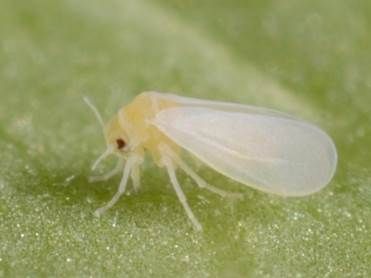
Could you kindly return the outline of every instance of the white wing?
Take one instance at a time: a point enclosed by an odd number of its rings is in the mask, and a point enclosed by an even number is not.
[[[331,139],[322,131],[313,125],[287,117],[281,117],[275,114],[248,113],[221,111],[204,107],[185,106],[162,110],[153,121],[154,125],[179,145],[193,154],[215,170],[235,180],[260,190],[285,196],[300,196],[314,193],[328,184],[335,172],[337,161],[337,155],[335,147]]]

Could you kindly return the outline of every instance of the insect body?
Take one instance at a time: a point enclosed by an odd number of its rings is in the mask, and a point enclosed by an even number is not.
[[[131,178],[135,189],[140,188],[139,168],[144,159],[145,152],[149,152],[157,165],[166,169],[173,187],[190,220],[196,229],[200,230],[201,226],[188,204],[176,176],[176,169],[180,168],[200,186],[222,196],[235,196],[235,193],[229,193],[210,185],[200,177],[181,159],[180,152],[184,148],[213,169],[237,181],[263,191],[284,196],[304,196],[318,191],[329,183],[336,169],[337,159],[336,148],[328,135],[315,126],[274,110],[251,106],[181,97],[176,95],[153,92],[146,92],[137,96],[131,103],[124,107],[105,125],[95,107],[86,98],[85,100],[95,113],[103,128],[108,149],[93,164],[93,171],[103,159],[112,154],[119,156],[117,167],[105,175],[91,178],[94,180],[106,180],[123,170],[123,175],[117,192],[109,203],[95,212],[99,215],[114,205],[125,191],[129,179]]]

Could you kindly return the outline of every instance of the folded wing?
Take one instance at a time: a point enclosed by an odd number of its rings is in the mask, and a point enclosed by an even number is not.
[[[185,106],[167,109],[158,113],[153,123],[157,128],[182,147],[190,152],[202,161],[217,171],[235,180],[260,190],[285,196],[302,196],[316,192],[328,184],[335,172],[337,161],[337,156],[335,147],[328,135],[318,128],[308,123],[274,113],[255,113],[248,107],[250,112],[221,111],[207,107]]]

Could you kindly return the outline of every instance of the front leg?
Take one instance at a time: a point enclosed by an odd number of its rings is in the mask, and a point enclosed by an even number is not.
[[[119,158],[119,159],[114,169],[113,169],[107,173],[99,176],[90,176],[89,178],[89,182],[93,182],[106,181],[110,179],[112,177],[118,174],[123,168],[124,164],[124,160],[123,158]]]
[[[138,162],[137,164],[133,166],[131,173],[131,178],[135,194],[136,193],[139,191],[140,185],[140,167]]]
[[[130,174],[132,168],[135,163],[136,159],[136,157],[132,156],[130,157],[129,157],[126,163],[123,171],[123,175],[117,191],[116,193],[110,201],[104,206],[100,208],[95,211],[95,215],[99,217],[102,214],[114,205],[115,205],[123,193],[125,192]]]

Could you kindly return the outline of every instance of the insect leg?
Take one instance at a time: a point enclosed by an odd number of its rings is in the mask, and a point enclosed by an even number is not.
[[[238,198],[242,198],[243,195],[240,193],[228,192],[208,184],[204,179],[203,179],[193,170],[177,155],[170,150],[168,149],[167,151],[172,158],[179,167],[189,176],[193,179],[200,188],[203,188],[208,190],[223,197]]]
[[[194,226],[196,230],[201,231],[202,227],[189,206],[185,196],[178,181],[176,177],[174,165],[173,164],[169,157],[165,156],[164,155],[163,160],[163,161],[165,165],[172,185],[178,197],[178,198],[187,214],[190,220]]]
[[[94,171],[98,166],[101,162],[113,153],[113,148],[110,144],[105,151],[99,156],[93,164],[91,170]]]
[[[133,167],[133,168],[131,172],[131,178],[133,186],[135,192],[138,192],[140,187],[140,176],[139,163],[136,163]]]
[[[133,157],[129,157],[127,161],[124,169],[122,178],[118,188],[118,190],[111,200],[104,206],[96,210],[95,213],[96,216],[100,216],[102,214],[114,205],[119,199],[124,192],[125,192],[127,184],[134,161],[137,158]]]
[[[93,176],[89,177],[89,182],[93,182],[106,181],[117,174],[121,171],[124,165],[124,160],[123,158],[119,158],[119,159],[114,169],[113,169],[107,173],[103,175],[99,176]]]

